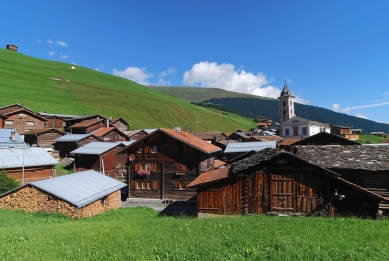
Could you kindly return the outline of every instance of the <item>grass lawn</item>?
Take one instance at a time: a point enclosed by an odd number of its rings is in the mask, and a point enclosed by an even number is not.
[[[183,217],[158,217],[158,212],[143,207],[114,210],[92,218],[77,220],[72,220],[58,214],[34,213],[0,210],[0,260],[388,260],[389,256],[389,220],[376,220],[332,218],[245,216],[202,219]]]
[[[357,142],[364,144],[368,143],[375,144],[379,143],[388,139],[387,137],[381,137],[373,135],[360,135],[360,139]]]

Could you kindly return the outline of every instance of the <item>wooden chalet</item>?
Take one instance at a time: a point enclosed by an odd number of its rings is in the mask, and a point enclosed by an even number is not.
[[[91,133],[103,127],[106,127],[106,124],[104,119],[94,118],[96,119],[91,119],[80,122],[70,126],[71,132],[73,134],[86,134]]]
[[[110,120],[110,125],[115,127],[119,130],[123,132],[128,130],[129,126],[129,122],[128,124],[124,119],[120,118],[114,118]]]
[[[27,108],[25,108],[23,104],[19,104],[15,103],[17,104],[13,104],[2,107],[0,107],[0,115],[3,114],[15,111],[19,111],[19,110],[24,108],[25,109],[29,110],[30,112],[34,113],[33,111]]]
[[[158,129],[146,136],[134,142],[118,154],[125,154],[129,159],[128,173],[129,193],[128,197],[141,198],[176,199],[186,200],[196,195],[196,190],[188,188],[189,183],[193,181],[200,174],[214,168],[217,155],[221,152],[220,148],[177,128],[176,130],[168,129]]]
[[[54,146],[55,150],[59,151],[59,154],[60,158],[64,158],[70,156],[70,152],[87,144],[91,142],[104,142],[104,140],[92,134],[68,134],[54,140]]]
[[[119,178],[120,177],[124,178],[124,173],[126,172],[126,168],[127,158],[125,154],[121,154],[117,156],[117,152],[123,150],[124,147],[131,144],[131,142],[91,142],[69,153],[74,156],[74,168],[75,172],[83,171],[92,169],[100,172],[108,176],[113,177]]]
[[[95,171],[91,170],[45,180],[38,181],[30,183],[0,195],[0,209],[21,210],[29,212],[43,211],[46,212],[58,212],[73,218],[77,218],[90,217],[121,206],[121,195],[120,190],[125,184]]]
[[[242,142],[249,141],[249,140],[251,136],[251,132],[250,132],[243,130],[239,130],[229,135],[229,140],[234,140],[240,142]]]
[[[23,183],[26,183],[40,180],[55,177],[55,165],[59,163],[49,154],[42,148],[36,147],[9,147],[7,148],[0,148],[0,170],[4,170],[9,176]]]
[[[126,141],[130,139],[121,131],[115,127],[101,127],[101,128],[91,133],[93,134],[98,137],[99,137],[105,141],[107,142]]]
[[[137,140],[142,138],[148,135],[149,133],[143,130],[136,130],[132,131],[126,131],[122,132],[130,139],[128,140]]]
[[[45,128],[47,120],[43,117],[26,108],[21,108],[17,110],[14,110],[14,107],[9,107],[4,109],[0,109],[0,124],[1,128],[14,129],[20,133],[23,133],[32,130]]]
[[[360,139],[359,138],[359,134],[355,133],[354,134],[350,128],[350,127],[343,126],[339,125],[330,125],[330,133],[334,135],[342,136],[347,139],[356,140]]]
[[[56,114],[40,112],[37,114],[47,119],[46,126],[49,128],[55,128],[64,131],[66,127],[66,121],[75,118],[79,116],[74,115]]]
[[[31,146],[37,146],[47,148],[54,148],[54,140],[55,140],[65,135],[66,135],[66,133],[57,129],[52,128],[50,129],[40,129],[32,130],[21,134],[25,137],[24,138],[25,142]]]
[[[68,119],[65,120],[66,124],[65,128],[65,132],[71,132],[71,128],[70,127],[78,123],[88,120],[99,119],[103,119],[105,122],[107,119],[99,115],[89,115],[85,114],[87,115],[72,118]]]
[[[323,167],[319,163],[321,157],[310,155],[309,160],[280,149],[265,149],[246,158],[235,162],[226,167],[204,173],[188,186],[197,188],[197,205],[199,216],[218,215],[264,214],[285,215],[354,215],[368,217],[377,217],[379,202],[386,201],[385,197],[350,181],[334,171]],[[317,162],[310,161],[313,157],[317,158]]]

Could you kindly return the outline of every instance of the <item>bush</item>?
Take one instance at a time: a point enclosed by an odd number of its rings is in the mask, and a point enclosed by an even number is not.
[[[4,170],[0,172],[0,194],[2,194],[15,188],[19,187],[21,184],[13,178],[8,176]]]

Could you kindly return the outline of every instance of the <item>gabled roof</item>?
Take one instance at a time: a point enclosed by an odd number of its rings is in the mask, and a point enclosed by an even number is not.
[[[116,129],[116,127],[104,127],[100,128],[97,130],[91,133],[99,137],[103,136],[110,132],[111,132],[111,131]]]
[[[204,132],[193,132],[192,134],[197,137],[203,140],[210,140],[214,139],[214,137]]]
[[[47,119],[46,118],[39,115],[30,110],[25,108],[21,108],[21,109],[13,111],[8,112],[1,115],[1,117],[6,118],[10,116],[11,115],[23,112],[27,113],[32,116],[41,120],[42,121],[47,121]]]
[[[32,110],[25,107],[21,104],[16,103],[14,104],[9,105],[2,107],[0,107],[0,111],[10,107],[18,107],[19,109],[23,109],[23,108],[33,113],[35,112],[33,111]]]
[[[158,129],[142,129],[143,131],[149,134],[157,130]]]
[[[215,138],[220,135],[225,136],[223,137],[227,137],[229,136],[222,132],[203,132],[206,133],[211,136]]]
[[[194,180],[187,186],[189,187],[193,187],[209,183],[223,179],[227,178],[229,175],[229,173],[231,166],[227,166],[227,167],[217,169],[203,173]]]
[[[70,119],[78,117],[81,117],[76,115],[59,114],[49,113],[40,112],[38,113],[37,114],[42,116],[46,118],[57,118]]]
[[[54,128],[47,128],[45,129],[35,129],[22,133],[22,135],[34,135],[47,133],[51,133],[55,132],[59,134],[65,135],[65,132],[59,130]]]
[[[85,171],[49,179],[41,180],[27,184],[46,192],[71,204],[79,208],[83,207],[112,193],[126,186],[126,184],[124,183],[93,170],[89,170]]]
[[[58,164],[58,161],[53,158],[49,153],[42,148],[36,147],[28,147],[26,148],[0,148],[0,169],[17,168],[23,167],[42,166],[53,165]]]
[[[237,131],[233,133],[229,136],[232,136],[234,134],[244,139],[248,139],[252,136],[245,135],[247,134],[245,132]]]
[[[300,138],[289,138],[285,139],[278,144],[278,146],[290,146],[299,141],[303,139]]]
[[[121,121],[127,125],[129,125],[128,122],[127,122],[122,118],[114,118],[110,120],[110,124],[111,122],[112,124],[118,121]]]
[[[228,144],[224,152],[225,154],[232,153],[242,153],[252,151],[260,151],[266,148],[276,148],[277,141],[266,141],[262,142],[258,141],[256,142],[242,142],[228,143]]]
[[[0,147],[28,147],[27,143],[24,142],[24,141],[14,129],[0,129]],[[13,141],[11,140],[12,132],[15,132],[15,141]]]
[[[76,121],[92,119],[102,119],[106,120],[107,119],[99,115],[95,114],[96,115],[89,115],[79,116],[69,119],[65,120],[71,122],[73,121]]]
[[[314,141],[320,141],[320,139],[328,140],[332,140],[334,142],[351,145],[360,145],[360,143],[346,139],[342,137],[325,132],[320,132],[316,134],[305,138],[301,140],[294,143],[294,145],[303,145],[309,143],[317,143],[314,145],[319,145],[319,143]],[[324,145],[328,145],[326,144],[321,144]]]
[[[282,125],[294,125],[305,124],[321,126],[323,127],[330,128],[330,126],[331,125],[322,123],[315,121],[310,120],[297,116],[295,116],[291,118],[282,123]]]
[[[70,152],[70,154],[81,154],[96,155],[100,155],[120,145],[125,145],[121,142],[91,142],[77,149]]]
[[[142,133],[146,135],[150,134],[143,130],[134,130],[132,131],[126,131],[122,132],[127,136],[130,137],[135,135],[139,133]]]
[[[69,127],[71,128],[83,128],[88,127],[95,124],[100,122],[104,120],[105,119],[92,119],[88,120],[82,121],[72,125],[72,126]]]
[[[104,141],[103,139],[92,134],[67,134],[63,136],[54,140],[54,142],[78,142],[82,140],[91,136],[99,140]]]

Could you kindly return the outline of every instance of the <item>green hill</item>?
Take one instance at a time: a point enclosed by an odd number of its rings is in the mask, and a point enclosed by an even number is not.
[[[251,95],[231,92],[215,88],[172,87],[161,87],[147,86],[147,88],[171,95],[194,102],[202,102],[215,104],[222,108],[230,110],[242,116],[249,118],[257,118],[262,116],[278,122],[278,111],[279,107],[278,100]],[[295,108],[296,114],[301,117],[311,120],[338,125],[347,126],[351,128],[361,128],[365,134],[375,131],[382,131],[389,134],[389,124],[380,123],[365,119],[352,116],[342,113],[335,112],[331,110],[309,105],[305,105],[296,103]]]
[[[35,111],[40,112],[80,115],[89,114],[99,114],[105,117],[123,117],[133,129],[151,128],[180,126],[184,129],[197,129],[196,121],[199,122],[198,131],[218,131],[231,132],[240,128],[248,129],[256,126],[251,120],[234,114],[197,106],[179,98],[150,90],[129,80],[75,65],[75,69],[71,69],[71,64],[39,59],[27,56],[23,54],[0,48],[0,107],[15,103],[19,103]]]

